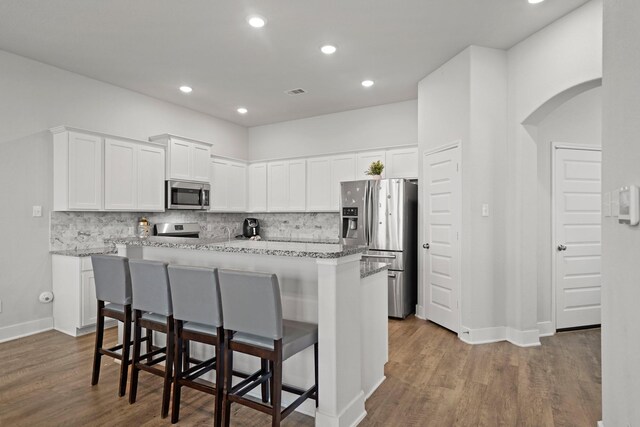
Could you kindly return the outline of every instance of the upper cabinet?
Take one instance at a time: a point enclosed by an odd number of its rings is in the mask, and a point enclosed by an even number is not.
[[[119,211],[164,211],[164,181],[165,151],[163,147],[145,142],[66,127],[51,129],[54,137],[54,210],[61,211],[73,210],[88,211],[110,210]]]
[[[354,152],[348,154],[333,156],[331,160],[330,189],[330,209],[335,211],[339,210],[341,188],[340,183],[344,181],[352,181],[361,178],[357,172],[357,156]]]
[[[311,158],[307,160],[307,202],[306,207],[307,211],[324,211],[331,210],[331,181],[330,177],[331,173],[331,157],[320,157],[316,158]]]
[[[165,144],[167,148],[166,175],[166,180],[181,180],[201,182],[209,182],[210,164],[211,144],[186,138],[168,134],[161,135],[150,137],[149,140],[153,142]]]
[[[382,150],[380,151],[373,151],[361,152],[357,154],[357,170],[356,179],[371,179],[371,177],[365,173],[369,168],[372,162],[380,161],[386,166],[382,174],[382,178],[387,178],[386,161],[386,151]]]
[[[248,201],[248,212],[267,212],[267,163],[252,163],[248,168],[248,192],[249,196]]]
[[[285,212],[306,211],[306,159],[298,159],[296,160],[269,162],[268,164],[267,181],[268,185],[267,190],[267,207],[269,212],[287,211]]]
[[[408,148],[400,148],[387,150],[386,155],[386,165],[385,170],[387,178],[397,178],[418,179],[418,147],[410,147]]]
[[[226,211],[239,212],[243,212],[247,210],[247,165],[244,163],[221,158],[213,158],[210,163],[211,191],[210,211],[215,212]]]

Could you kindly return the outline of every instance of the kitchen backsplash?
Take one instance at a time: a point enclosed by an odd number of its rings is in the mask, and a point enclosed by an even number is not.
[[[337,239],[339,231],[339,215],[335,213],[254,213],[248,214],[210,213],[194,211],[170,211],[162,213],[113,212],[50,212],[50,250],[86,249],[105,246],[104,239],[111,237],[134,236],[138,220],[142,216],[147,217],[151,223],[172,222],[199,222],[202,231],[200,236],[207,238],[228,236],[225,227],[230,227],[232,237],[242,233],[242,223],[245,217],[259,218],[263,238],[308,239]],[[130,233],[130,227],[134,228],[134,234]]]

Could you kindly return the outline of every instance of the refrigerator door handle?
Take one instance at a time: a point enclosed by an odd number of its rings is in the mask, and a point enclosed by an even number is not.
[[[367,222],[366,231],[366,236],[367,246],[370,246],[371,244],[372,227],[373,227],[372,221],[373,217],[372,213],[373,209],[372,202],[372,192],[371,183],[367,181],[365,203],[366,224]]]
[[[397,258],[396,255],[385,255],[367,254],[362,254],[362,257],[365,258],[370,258],[389,259],[395,259]]]

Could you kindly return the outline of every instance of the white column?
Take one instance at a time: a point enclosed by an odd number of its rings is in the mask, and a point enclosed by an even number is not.
[[[362,388],[361,367],[362,360],[361,347],[361,337],[360,262],[361,254],[334,259],[318,259],[318,309],[319,343],[319,406],[316,412],[315,425],[325,427],[343,427],[356,425],[366,416],[364,392]]]

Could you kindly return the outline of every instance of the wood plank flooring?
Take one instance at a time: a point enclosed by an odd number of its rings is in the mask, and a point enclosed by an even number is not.
[[[459,341],[455,335],[435,325],[413,318],[402,321],[389,321],[390,357],[386,369],[387,379],[367,402],[368,415],[361,425],[366,427],[397,426],[594,426],[601,419],[600,330],[594,329],[561,333],[542,340],[543,346],[535,348],[520,348],[508,343],[500,343],[472,346]],[[125,398],[117,398],[117,365],[109,358],[104,358],[100,382],[95,388],[90,386],[93,334],[75,339],[54,330],[0,345],[0,426],[108,426],[112,425],[143,426],[170,426],[169,420],[159,418],[161,379],[148,375],[141,376],[137,403],[130,406]],[[212,425],[213,397],[184,388],[180,426]],[[270,426],[269,417],[234,404],[232,426]],[[313,418],[294,413],[284,421],[283,426],[314,426]],[[106,340],[115,341],[115,328],[105,334]]]

